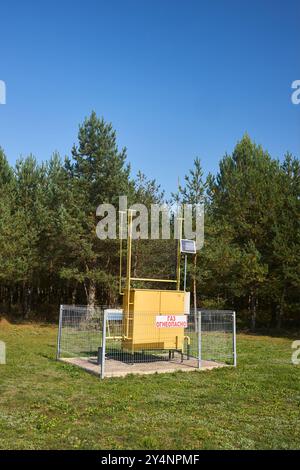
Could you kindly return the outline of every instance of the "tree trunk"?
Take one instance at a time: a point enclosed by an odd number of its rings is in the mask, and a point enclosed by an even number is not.
[[[23,284],[23,315],[24,319],[28,319],[31,309],[31,288],[27,286],[27,284],[25,281]]]
[[[76,303],[77,290],[77,286],[76,285],[72,291],[72,305],[75,305]]]
[[[8,311],[10,315],[12,311],[13,299],[13,293],[12,288],[9,289],[8,302]]]
[[[284,313],[284,306],[286,290],[286,286],[284,286],[280,300],[280,303],[277,309],[276,322],[276,329],[279,330],[281,329],[282,325],[282,321]]]
[[[254,331],[255,331],[256,327],[256,298],[255,291],[253,290],[251,290],[249,297],[249,306],[251,318],[251,330]]]
[[[136,242],[136,248],[133,260],[133,277],[137,277],[137,272],[139,257],[139,243],[140,239],[137,239]]]
[[[87,302],[89,307],[93,307],[95,306],[96,298],[96,285],[94,281],[92,280],[90,280],[88,290],[87,298]]]

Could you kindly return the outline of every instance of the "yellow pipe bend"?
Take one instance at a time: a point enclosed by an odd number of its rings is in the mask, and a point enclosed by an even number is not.
[[[185,335],[187,336],[184,336],[184,340],[187,340],[188,345],[192,344],[191,343],[191,340],[189,336]]]

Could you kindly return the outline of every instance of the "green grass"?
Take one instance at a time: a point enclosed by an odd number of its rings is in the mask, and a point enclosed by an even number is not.
[[[300,448],[300,366],[291,365],[291,339],[263,336],[238,335],[238,367],[202,372],[159,374],[151,376],[131,376],[121,379],[107,379],[103,381],[74,367],[55,361],[56,328],[50,326],[26,325],[11,325],[4,321],[0,322],[0,339],[7,343],[7,365],[0,365],[0,449],[218,449],[283,449]]]

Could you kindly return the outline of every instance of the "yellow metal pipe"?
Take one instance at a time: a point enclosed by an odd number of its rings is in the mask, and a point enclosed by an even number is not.
[[[161,279],[145,278],[131,278],[131,281],[138,281],[155,282],[159,282],[176,283],[177,281],[178,280]]]
[[[134,211],[129,209],[128,212],[128,231],[127,252],[127,262],[126,283],[126,291],[127,295],[126,310],[125,314],[127,315],[126,334],[128,337],[129,333],[129,314],[130,296],[131,274],[131,263],[132,241],[132,220],[133,212],[136,212]]]
[[[192,344],[191,343],[191,340],[189,336],[184,336],[184,340],[187,340],[188,345]]]
[[[180,264],[181,258],[180,260],[181,254],[180,245],[182,237],[182,230],[183,220],[182,216],[177,218],[178,222],[178,236],[177,255],[177,289],[179,292],[180,288]]]
[[[123,233],[123,217],[125,212],[123,211],[119,211],[120,217],[120,222],[119,231],[120,231],[119,235],[120,239],[120,253],[119,272],[119,294],[122,295],[123,295],[122,290],[122,262],[123,254],[122,250],[123,246],[123,237],[122,239]]]
[[[132,242],[132,212],[130,209],[128,212],[128,231],[127,252],[127,262],[126,283],[126,287],[128,295],[127,303],[128,309],[128,313],[129,311],[129,296],[131,280],[131,262]]]

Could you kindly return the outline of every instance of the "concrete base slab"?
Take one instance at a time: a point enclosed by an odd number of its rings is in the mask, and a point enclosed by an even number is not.
[[[198,367],[198,362],[196,358],[184,359],[183,363],[178,360],[163,360],[148,362],[141,362],[132,364],[114,359],[108,358],[105,362],[105,377],[124,377],[129,374],[137,374],[141,375],[159,373],[172,373],[178,371],[188,372],[197,370],[198,371],[210,370],[215,368],[228,367],[228,365],[211,361],[202,361],[202,365],[200,369]],[[78,358],[60,358],[61,361],[80,367],[88,372],[98,376],[100,375],[101,368],[96,362],[96,358],[76,357]]]

